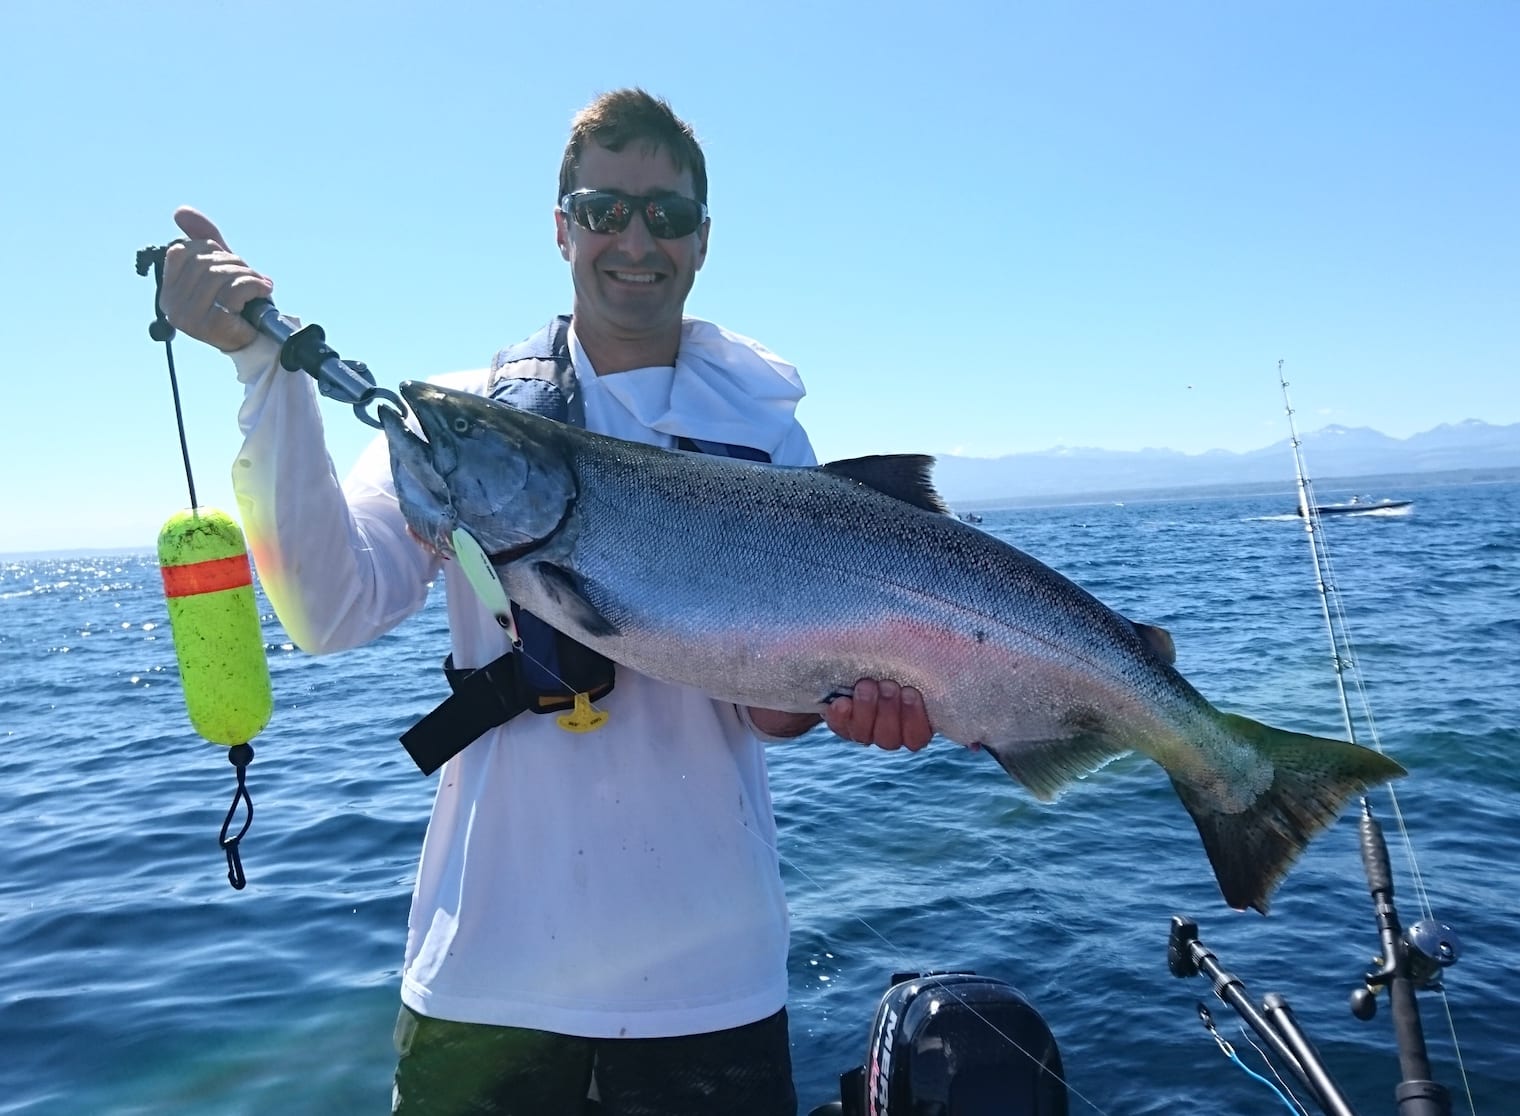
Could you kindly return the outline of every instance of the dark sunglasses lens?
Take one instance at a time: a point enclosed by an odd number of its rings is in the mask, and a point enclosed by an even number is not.
[[[702,219],[701,207],[699,203],[681,196],[650,199],[645,210],[650,231],[656,238],[673,239],[689,235],[700,226]]]
[[[625,230],[632,216],[632,207],[616,194],[598,192],[574,196],[571,204],[572,216],[577,223],[588,230],[599,233],[616,233]]]
[[[631,197],[607,191],[596,191],[572,195],[570,202],[570,214],[577,224],[591,232],[616,235],[627,228],[637,207],[642,205],[645,222],[653,236],[662,239],[675,239],[689,235],[701,225],[703,219],[702,206],[693,200],[677,195],[648,198]]]

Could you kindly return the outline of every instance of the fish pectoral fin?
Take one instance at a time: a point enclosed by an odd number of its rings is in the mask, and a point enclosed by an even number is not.
[[[818,467],[819,471],[846,478],[924,510],[948,515],[949,508],[935,489],[930,476],[934,461],[933,456],[916,454],[873,455],[835,461]]]
[[[1157,657],[1168,665],[1176,665],[1176,650],[1173,638],[1167,630],[1157,626],[1131,621],[1132,625],[1140,637]]]
[[[533,568],[545,591],[565,613],[581,633],[600,636],[614,636],[620,633],[618,626],[605,616],[589,598],[587,581],[571,570],[553,563],[541,561],[534,563]]]
[[[984,742],[983,746],[1009,774],[1043,802],[1053,801],[1061,790],[1079,778],[1099,769],[1132,749],[1102,734],[1083,732],[1071,736],[1041,740]]]

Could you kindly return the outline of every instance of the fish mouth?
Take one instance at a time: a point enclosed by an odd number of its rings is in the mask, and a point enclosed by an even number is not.
[[[458,520],[444,472],[438,468],[436,458],[438,443],[414,433],[398,410],[382,406],[377,411],[388,444],[393,480],[403,515],[411,532],[425,545],[445,558],[453,556],[452,535]],[[427,431],[430,416],[437,420],[427,405],[429,394],[410,390],[419,386],[409,381],[401,385],[401,392],[417,422]]]
[[[401,449],[408,462],[418,461],[431,469],[431,446],[428,441],[411,430],[401,412],[386,405],[377,409],[382,429],[392,450]],[[409,408],[416,415],[415,408]],[[407,385],[402,386],[403,393]]]
[[[422,437],[403,427],[410,439],[422,447],[429,467],[441,477],[446,479],[459,465],[455,442],[455,433],[450,427],[450,420],[447,416],[449,393],[427,382],[405,381],[400,384],[400,392],[421,429]]]

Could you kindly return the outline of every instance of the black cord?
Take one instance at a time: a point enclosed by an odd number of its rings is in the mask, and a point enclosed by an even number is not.
[[[253,804],[246,785],[246,768],[254,756],[254,750],[247,742],[229,748],[229,761],[236,767],[237,785],[233,800],[222,825],[218,842],[227,855],[229,884],[237,891],[246,887],[246,878],[240,861],[239,844],[250,828],[253,817]],[[237,834],[229,838],[228,834],[240,802],[245,805],[246,813],[243,823]]]
[[[148,328],[150,338],[164,344],[180,444],[189,494],[191,508],[199,507],[194,482],[172,348],[176,330],[162,310],[160,298],[162,290],[166,248],[157,247],[140,250],[137,259],[137,272],[145,276],[149,266],[153,269],[155,285],[155,318]]]

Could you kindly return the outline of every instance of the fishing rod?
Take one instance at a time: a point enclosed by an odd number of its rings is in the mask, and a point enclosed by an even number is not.
[[[1398,1116],[1451,1116],[1449,1090],[1433,1080],[1416,994],[1420,990],[1443,991],[1442,974],[1460,957],[1460,939],[1450,927],[1427,915],[1404,931],[1395,905],[1392,869],[1383,832],[1364,794],[1359,822],[1359,852],[1373,905],[1381,952],[1377,966],[1350,995],[1350,1011],[1361,1022],[1375,1017],[1378,991],[1387,988],[1402,1076],[1394,1091]],[[1208,976],[1216,996],[1231,1007],[1265,1042],[1330,1116],[1353,1116],[1354,1112],[1324,1067],[1318,1053],[1297,1024],[1284,997],[1269,993],[1258,1010],[1241,981],[1225,969],[1199,939],[1197,924],[1184,916],[1174,916],[1169,937],[1168,966],[1176,977]],[[1288,419],[1299,503],[1309,542],[1347,739],[1355,743],[1355,731],[1344,673],[1355,667],[1312,485],[1305,467],[1282,361],[1278,361],[1278,375]],[[1228,1043],[1215,1031],[1207,1008],[1199,1003],[1200,1017],[1226,1054],[1235,1057]]]
[[[1401,1080],[1396,1090],[1399,1112],[1408,1116],[1444,1116],[1451,1111],[1447,1090],[1433,1081],[1415,991],[1420,988],[1440,989],[1441,972],[1459,959],[1461,942],[1450,928],[1429,917],[1418,920],[1404,934],[1394,901],[1394,886],[1387,845],[1368,798],[1363,796],[1359,832],[1360,855],[1373,904],[1381,948],[1380,964],[1351,995],[1351,1011],[1358,1020],[1369,1021],[1377,1011],[1376,991],[1387,987],[1400,1060]],[[1346,667],[1355,663],[1341,650],[1350,646],[1345,617],[1333,579],[1326,539],[1301,449],[1282,360],[1278,360],[1277,371],[1289,427],[1302,516],[1310,543],[1348,740],[1356,742],[1345,682]]]
[[[1279,360],[1278,374],[1283,394],[1290,433],[1290,446],[1294,462],[1299,509],[1309,542],[1320,606],[1327,633],[1346,739],[1353,743],[1357,742],[1352,714],[1344,680],[1349,661],[1341,653],[1342,640],[1332,617],[1331,600],[1336,602],[1336,614],[1340,615],[1338,594],[1334,586],[1317,503],[1303,459],[1287,383]]]

